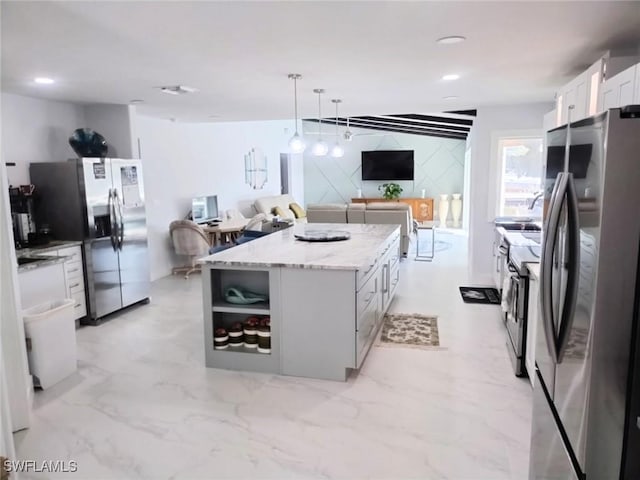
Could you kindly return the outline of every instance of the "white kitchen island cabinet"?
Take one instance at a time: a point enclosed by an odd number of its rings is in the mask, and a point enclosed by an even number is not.
[[[374,340],[399,283],[400,227],[391,225],[338,224],[301,224],[201,259],[203,285],[205,351],[207,367],[255,371],[333,380],[345,381],[351,370],[360,368]],[[259,353],[256,349],[243,347],[214,348],[214,331],[219,328],[229,329],[232,324],[246,320],[248,316],[262,317],[269,316],[271,324],[271,353]],[[337,230],[350,232],[351,238],[345,241],[325,242],[306,242],[295,239],[294,234],[311,230]],[[224,293],[231,286],[268,296],[268,301],[247,305],[232,304],[225,301]]]

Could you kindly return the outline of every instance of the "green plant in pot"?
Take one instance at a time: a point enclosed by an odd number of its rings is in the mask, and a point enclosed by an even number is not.
[[[385,199],[390,200],[399,198],[401,193],[404,192],[402,188],[399,184],[395,183],[386,183],[378,186],[378,190],[383,192],[382,194]]]

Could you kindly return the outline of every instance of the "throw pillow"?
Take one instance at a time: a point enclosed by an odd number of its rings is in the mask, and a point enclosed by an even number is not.
[[[275,206],[277,207],[273,207],[271,211],[272,214],[280,217],[281,218],[287,217],[286,216],[285,211],[279,206]]]
[[[296,218],[304,218],[306,217],[306,213],[304,209],[299,205],[296,203],[290,203],[289,208],[293,211]]]

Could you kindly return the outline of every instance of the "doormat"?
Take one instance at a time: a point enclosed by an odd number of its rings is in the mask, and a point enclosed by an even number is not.
[[[388,314],[384,315],[382,331],[376,346],[393,347],[404,347],[430,349],[436,347],[440,347],[438,328],[437,317],[418,314]]]
[[[501,296],[497,289],[486,287],[467,287],[461,286],[459,288],[463,301],[467,303],[494,304],[499,305],[501,302]]]

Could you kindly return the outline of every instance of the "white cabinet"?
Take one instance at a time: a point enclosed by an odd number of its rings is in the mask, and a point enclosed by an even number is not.
[[[565,85],[556,92],[555,126],[566,124],[569,120],[573,122],[590,116],[607,109],[640,102],[640,85],[638,85],[638,75],[637,57],[631,56],[612,57],[607,54],[595,62],[586,70]]]
[[[630,67],[605,81],[602,86],[601,93],[599,101],[600,111],[632,104],[640,103],[640,81],[639,76],[640,64]]]
[[[85,288],[81,246],[78,245],[57,250],[54,254],[66,257],[64,264],[64,282],[66,293],[66,298],[70,298],[75,301],[74,308],[74,319],[77,320],[87,315],[86,305]]]
[[[54,264],[39,266],[35,268],[20,271],[18,276],[19,280],[21,302],[23,310],[48,302],[55,301],[66,298],[66,292],[64,276],[64,267],[62,263],[54,263]]]
[[[529,291],[527,315],[527,326],[525,359],[525,363],[529,376],[533,388],[535,381],[535,352],[537,328],[539,320],[539,302],[538,298],[539,288],[539,283],[536,277],[530,275],[529,280]]]
[[[569,121],[569,111],[571,110],[570,118],[572,122],[589,116],[595,114],[598,110],[598,93],[602,81],[605,59],[601,58],[559,90],[556,95],[556,126],[564,124]]]

